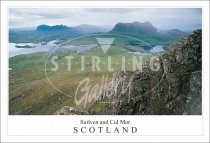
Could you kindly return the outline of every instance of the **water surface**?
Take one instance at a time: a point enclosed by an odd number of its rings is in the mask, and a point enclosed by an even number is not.
[[[36,43],[17,43],[19,44],[13,43],[9,43],[9,57],[13,57],[17,55],[27,54],[39,52],[44,52],[48,53],[55,49],[55,47],[57,51],[61,50],[65,50],[70,49],[74,50],[78,53],[80,53],[82,52],[98,46],[97,44],[83,45],[78,46],[72,45],[64,46],[60,46],[54,43],[57,41],[49,41],[51,42],[44,43],[40,43],[34,44]],[[18,48],[15,46],[25,46],[27,45],[32,47],[34,48]]]

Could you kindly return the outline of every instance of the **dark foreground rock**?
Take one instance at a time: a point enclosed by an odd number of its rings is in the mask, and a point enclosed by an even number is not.
[[[134,71],[120,72],[113,78],[117,79],[123,76],[129,77],[127,79],[131,77],[130,92],[130,96],[125,96],[129,93],[121,94],[119,89],[113,102],[114,114],[125,115],[180,115],[184,114],[191,115],[198,115],[202,114],[202,95],[201,91],[202,83],[202,77],[201,73],[202,63],[202,34],[201,30],[196,30],[192,35],[183,37],[180,41],[170,46],[167,50],[167,52],[160,56],[160,70],[157,72],[153,72],[149,67],[149,63],[146,63],[142,71]],[[129,82],[129,80],[125,80],[125,82]]]

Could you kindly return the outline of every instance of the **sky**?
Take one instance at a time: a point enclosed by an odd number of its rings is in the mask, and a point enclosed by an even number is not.
[[[202,9],[198,8],[9,8],[9,25],[10,29],[15,28],[22,28],[35,27],[41,24],[54,25],[59,25],[61,24],[69,26],[74,26],[84,24],[88,24],[110,28],[112,28],[115,24],[119,22],[123,22],[127,23],[139,21],[137,22],[141,22],[150,21],[156,28],[161,29],[171,29],[175,28],[183,30],[190,30],[200,28],[202,27]]]

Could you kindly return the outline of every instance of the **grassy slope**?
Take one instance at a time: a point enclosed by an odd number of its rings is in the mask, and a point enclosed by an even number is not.
[[[56,52],[56,54],[59,58],[58,62],[60,67],[57,72],[53,72],[49,70],[52,66],[49,62],[47,65],[47,70],[48,76],[50,80],[55,86],[69,95],[69,96],[64,95],[52,87],[46,79],[45,74],[45,62],[48,55],[44,53],[36,53],[24,55],[20,55],[13,57],[9,59],[9,67],[13,69],[9,71],[9,88],[10,106],[9,110],[10,114],[41,114],[45,115],[52,114],[57,110],[65,106],[74,106],[74,92],[78,85],[79,81],[89,76],[92,86],[97,83],[99,84],[103,75],[109,74],[108,80],[111,80],[112,76],[112,72],[107,73],[107,56],[112,56],[112,61],[115,71],[121,70],[121,56],[124,55],[126,59],[126,69],[131,69],[133,54],[128,54],[127,50],[134,51],[144,51],[142,47],[146,46],[140,42],[119,36],[115,36],[116,39],[107,54],[104,54],[100,48],[95,48],[78,54],[74,51]],[[161,44],[165,44],[173,42],[175,40],[169,38],[156,36],[150,37],[143,35],[135,35],[135,37],[148,43],[151,45]],[[92,44],[97,43],[96,36],[91,36],[65,43],[65,45],[75,45]],[[101,61],[100,66],[102,72],[92,72],[91,69],[92,65],[91,64],[92,56],[99,56]],[[39,37],[35,33],[32,37],[32,39],[28,38],[20,38],[21,42],[37,42],[43,39],[46,39],[46,35],[42,35]],[[69,55],[74,56],[72,68],[71,72],[67,72],[67,61],[64,57]],[[104,105],[100,103],[96,104],[88,104],[86,111],[90,108],[93,110],[97,110],[104,107]],[[85,55],[85,71],[80,71],[80,57]],[[52,40],[53,35],[47,38],[47,40]],[[14,37],[10,36],[11,39],[15,39]],[[144,60],[148,58],[150,57],[145,57]],[[59,36],[55,37],[53,38],[59,38]],[[100,36],[104,38],[106,36]],[[67,35],[64,36],[69,38]],[[109,35],[108,37],[113,37]]]
[[[118,46],[113,46],[108,52],[107,54],[104,54],[102,50],[98,48],[92,49],[78,54],[73,51],[57,52],[54,54],[60,57],[58,61],[60,67],[57,72],[53,72],[49,70],[53,66],[48,62],[47,66],[49,78],[55,86],[69,94],[69,96],[64,95],[56,90],[50,85],[46,79],[44,72],[45,66],[45,61],[48,56],[44,53],[37,53],[25,55],[21,55],[10,58],[9,63],[11,69],[9,78],[10,84],[9,89],[10,87],[9,95],[10,93],[10,114],[53,114],[57,110],[65,106],[74,106],[74,94],[75,90],[78,85],[79,81],[87,77],[89,77],[91,81],[91,85],[98,83],[99,84],[103,75],[109,74],[108,80],[111,80],[112,72],[107,73],[107,59],[108,55],[112,55],[112,60],[113,66],[116,71],[121,70],[121,56],[125,54],[126,60],[126,65],[127,69],[132,66],[132,54],[128,54],[126,49],[122,48]],[[102,62],[99,64],[102,72],[91,72],[92,65],[91,64],[91,60],[92,55],[99,56]],[[64,56],[70,55],[74,57],[73,62],[72,69],[71,73],[67,71],[67,61]],[[84,72],[80,71],[80,57],[85,55],[85,67],[86,67]],[[105,106],[100,103],[93,106],[88,105],[89,108],[96,110]]]

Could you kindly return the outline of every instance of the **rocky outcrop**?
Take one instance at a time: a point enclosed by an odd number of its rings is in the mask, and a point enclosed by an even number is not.
[[[64,107],[61,109],[57,110],[54,114],[55,115],[85,115],[89,114],[87,113],[81,109],[74,107],[64,106],[66,107]]]
[[[201,30],[197,30],[191,35],[183,37],[180,41],[170,46],[164,54],[159,57],[160,68],[158,72],[153,72],[149,67],[149,62],[145,63],[142,70],[121,72],[114,76],[114,80],[122,77],[126,77],[124,81],[128,83],[130,78],[132,79],[130,85],[130,95],[127,97],[128,93],[122,94],[120,89],[114,99],[112,105],[114,109],[114,114],[125,115],[176,115],[189,114],[198,115],[202,114],[202,95],[201,91],[202,83],[201,81],[202,59],[201,55],[202,51],[202,34]],[[122,88],[120,85],[118,88]]]

